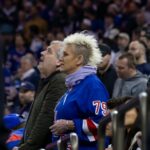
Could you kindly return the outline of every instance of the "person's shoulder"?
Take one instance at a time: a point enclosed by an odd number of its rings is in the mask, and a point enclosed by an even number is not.
[[[53,77],[53,78],[61,80],[61,79],[65,79],[66,76],[67,75],[62,72],[56,72]]]
[[[89,82],[94,81],[100,80],[99,79],[96,74],[91,74],[93,75],[90,75],[85,78],[85,82]]]
[[[86,77],[83,83],[86,85],[90,85],[90,87],[98,85],[102,85],[102,83],[96,74],[92,74],[94,75],[90,75]]]
[[[52,75],[48,82],[49,82],[49,85],[52,85],[53,84],[53,86],[58,86],[58,84],[61,85],[64,87],[65,86],[65,77],[67,76],[63,73],[62,72],[57,72],[53,74],[53,76]],[[54,85],[55,84],[55,85]]]

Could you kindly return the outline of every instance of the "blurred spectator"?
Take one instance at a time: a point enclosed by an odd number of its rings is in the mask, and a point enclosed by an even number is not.
[[[116,63],[116,71],[119,78],[116,81],[114,87],[113,93],[113,97],[133,96],[138,96],[141,92],[146,90],[147,88],[147,78],[141,73],[136,69],[135,60],[132,54],[128,53],[124,53],[126,54],[122,54],[118,59]]]
[[[65,39],[65,34],[62,32],[58,32],[56,35],[56,40],[63,41],[64,37]]]
[[[106,38],[110,38],[110,39],[114,38],[114,35],[113,36],[112,38],[109,34],[110,34],[110,31],[111,33],[114,28],[115,29],[114,19],[113,15],[109,14],[107,14],[104,19],[104,26],[105,30],[104,37]],[[113,33],[115,34],[117,33]],[[112,35],[113,34],[111,34],[111,35]]]
[[[11,72],[8,68],[4,67],[3,68],[4,82],[5,89],[6,89],[14,85],[13,82],[13,78]]]
[[[25,46],[25,41],[22,35],[21,34],[17,34],[15,37],[15,43],[14,48],[10,49],[8,54],[7,57],[7,64],[6,64],[8,68],[9,68],[13,75],[16,74],[18,67],[19,69],[20,64],[20,60],[22,56],[26,54],[28,50],[27,49],[26,44]]]
[[[127,0],[127,2],[126,0],[122,11],[123,13],[123,24],[122,26],[123,30],[129,34],[131,34],[134,29],[137,28],[136,18],[136,14],[139,12],[140,8],[140,4],[136,1],[131,1]]]
[[[17,11],[17,9],[15,5],[14,5],[12,0],[6,0],[4,1],[3,2],[3,6],[1,6],[0,13],[0,18],[1,22],[0,23],[0,28],[2,32],[4,28],[8,31],[6,32],[13,33],[15,29],[17,17],[16,19]]]
[[[102,57],[103,55],[102,61],[98,66],[97,74],[101,81],[103,82],[107,89],[109,93],[110,97],[112,97],[113,87],[114,89],[114,84],[117,78],[117,75],[114,67],[113,66],[110,62],[111,58],[111,49],[108,45],[104,44],[99,44],[100,51],[102,52]]]
[[[148,24],[150,24],[150,1],[148,0],[147,0],[146,7],[145,5],[144,11],[145,19]]]
[[[150,63],[147,63],[146,56],[146,44],[145,46],[144,42],[140,41],[133,41],[129,44],[129,48],[128,52],[129,52],[135,57],[136,61],[136,68],[144,74],[149,75],[150,75]]]
[[[124,143],[125,147],[125,150],[134,150],[138,148],[141,148],[141,129],[140,124],[139,126],[141,120],[140,119],[139,109],[140,108],[136,107],[129,110],[125,113],[124,123],[125,129],[125,139]],[[126,97],[113,98],[107,102],[108,107],[110,111],[113,111],[113,109],[117,108],[121,105],[127,103],[128,101],[132,101],[132,97],[124,96]],[[105,131],[106,135],[112,138],[113,133],[112,132],[112,126],[111,122],[106,126],[106,130]],[[138,140],[137,135],[139,136],[140,134],[140,138]],[[104,150],[110,150],[108,149],[110,148],[106,149]],[[112,150],[114,148],[110,149]]]
[[[143,11],[138,11],[140,12],[136,13],[136,18],[135,16],[137,27],[141,27],[145,25],[146,23],[145,16]]]
[[[24,10],[20,10],[18,13],[18,17],[16,29],[16,32],[23,33],[24,28],[26,21],[27,17],[26,19],[26,14]]]
[[[62,1],[59,0],[55,1],[55,3],[53,9],[53,14],[52,23],[53,27],[58,28],[62,28],[60,29],[64,28],[65,25],[67,21],[68,16],[67,15],[67,1],[65,0],[60,0]]]
[[[9,69],[5,67],[3,67],[4,82],[5,96],[6,102],[5,100],[6,104],[6,107],[9,113],[10,111],[10,114],[12,110],[12,112],[15,111],[16,111],[16,107],[18,106],[15,106],[17,101],[17,91],[15,87],[14,81],[11,73]]]
[[[140,40],[144,42],[147,48],[146,51],[147,62],[150,63],[150,24],[148,25],[142,28],[144,29],[141,30],[140,39]]]
[[[41,34],[37,26],[31,26],[30,29],[31,36],[32,38],[30,42],[30,48],[31,52],[33,52],[35,56],[39,59],[40,57],[40,52],[41,52],[43,48],[44,38],[43,34]]]
[[[112,57],[111,62],[115,67],[115,63],[119,56],[127,51],[128,46],[130,41],[130,38],[128,34],[123,32],[120,32],[118,35],[116,41],[117,39],[117,43],[118,51],[115,53],[114,54],[113,59]]]
[[[50,45],[48,44],[56,38],[54,33],[50,32],[48,32],[46,38],[46,39],[49,43],[47,44]]]
[[[141,28],[137,28],[133,29],[131,37],[131,41],[135,41],[140,39],[141,33]]]
[[[4,124],[7,129],[11,130],[11,132],[6,142],[6,147],[7,145],[8,150],[12,150],[14,147],[19,145],[23,135],[24,130],[25,122],[24,118],[18,114],[14,114],[16,113],[12,114],[9,114],[4,116],[3,120]]]
[[[27,20],[24,28],[24,35],[26,40],[30,43],[32,39],[33,34],[32,31],[33,31],[32,28],[35,27],[36,27],[39,32],[39,34],[43,34],[45,35],[48,30],[48,25],[47,21],[43,19],[43,18],[38,15],[38,8],[36,6],[32,6],[30,11],[30,15],[28,21]]]
[[[50,17],[49,13],[50,9],[49,11],[47,4],[45,0],[39,0],[37,1],[36,2],[36,6],[38,10],[39,15],[45,20],[48,22],[49,22],[51,18],[50,19],[51,15]]]
[[[121,5],[119,1],[119,0],[118,1],[114,1],[114,2],[109,4],[107,8],[107,12],[108,14],[112,14],[114,17],[114,22],[115,26],[119,28],[120,27],[122,23],[122,19],[123,15],[121,13]]]
[[[39,72],[35,66],[36,66],[36,61],[34,55],[30,53],[27,54],[22,57],[21,58],[20,62],[20,66],[19,70],[20,78],[19,78],[21,82],[26,81],[28,81],[32,83],[36,88],[37,90],[39,80],[40,78]]]
[[[35,93],[35,86],[31,83],[27,81],[23,82],[22,82],[20,87],[19,90],[19,94],[18,92],[19,96],[19,99],[21,106],[19,114],[24,117],[25,120],[27,120],[29,113],[30,107],[34,99]]]
[[[67,17],[66,24],[64,28],[65,35],[66,33],[67,35],[73,32],[74,31],[76,31],[77,27],[78,23],[79,25],[78,19],[76,13],[75,7],[72,5],[68,5],[67,8]]]
[[[123,32],[120,32],[117,39],[117,44],[119,49],[119,53],[122,54],[124,52],[126,52],[130,41],[130,38],[128,34]]]
[[[29,19],[30,15],[30,11],[31,11],[33,5],[32,2],[33,1],[23,0],[22,5],[23,8],[20,10],[22,10],[26,13],[25,14],[26,19]]]

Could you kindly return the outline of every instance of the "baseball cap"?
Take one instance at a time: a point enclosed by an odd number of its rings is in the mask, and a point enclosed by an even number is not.
[[[26,121],[25,120],[23,117],[16,113],[12,113],[12,114],[5,115],[3,118],[3,122],[5,127],[8,129],[12,129],[16,127],[22,123]]]
[[[101,52],[103,57],[108,54],[109,55],[111,55],[111,49],[108,45],[103,43],[104,44],[99,44],[99,48]]]
[[[21,83],[20,87],[20,91],[35,91],[35,87],[31,82],[25,81]]]

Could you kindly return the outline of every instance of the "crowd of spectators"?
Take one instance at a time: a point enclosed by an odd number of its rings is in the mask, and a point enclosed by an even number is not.
[[[150,0],[76,0],[0,0],[0,49],[3,57],[3,69],[6,101],[5,104],[5,114],[14,113],[20,113],[24,104],[20,99],[22,91],[20,91],[23,82],[27,83],[31,86],[27,86],[27,90],[35,91],[38,86],[38,82],[40,78],[40,74],[37,68],[37,64],[39,61],[41,51],[45,49],[53,40],[58,40],[62,41],[68,35],[75,32],[79,32],[85,30],[94,35],[97,39],[104,58],[104,64],[98,65],[98,75],[108,89],[110,97],[113,95],[115,80],[116,82],[118,74],[116,67],[117,66],[116,61],[124,52],[130,52],[135,58],[135,63],[136,69],[142,72],[142,76],[145,76],[144,86],[146,86],[148,78],[146,77],[150,76]],[[111,75],[113,75],[114,80],[107,81],[107,78]],[[134,96],[134,95],[121,95],[119,96]],[[148,85],[150,85],[150,81],[149,79]],[[34,90],[30,88],[34,86]],[[112,82],[111,87],[110,82]]]

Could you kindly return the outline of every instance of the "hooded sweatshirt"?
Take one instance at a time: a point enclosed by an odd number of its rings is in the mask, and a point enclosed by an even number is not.
[[[137,70],[137,74],[133,77],[126,79],[124,79],[118,78],[115,83],[113,93],[113,97],[131,96],[138,96],[139,94],[147,89],[147,84],[148,78],[140,72],[138,71]]]

